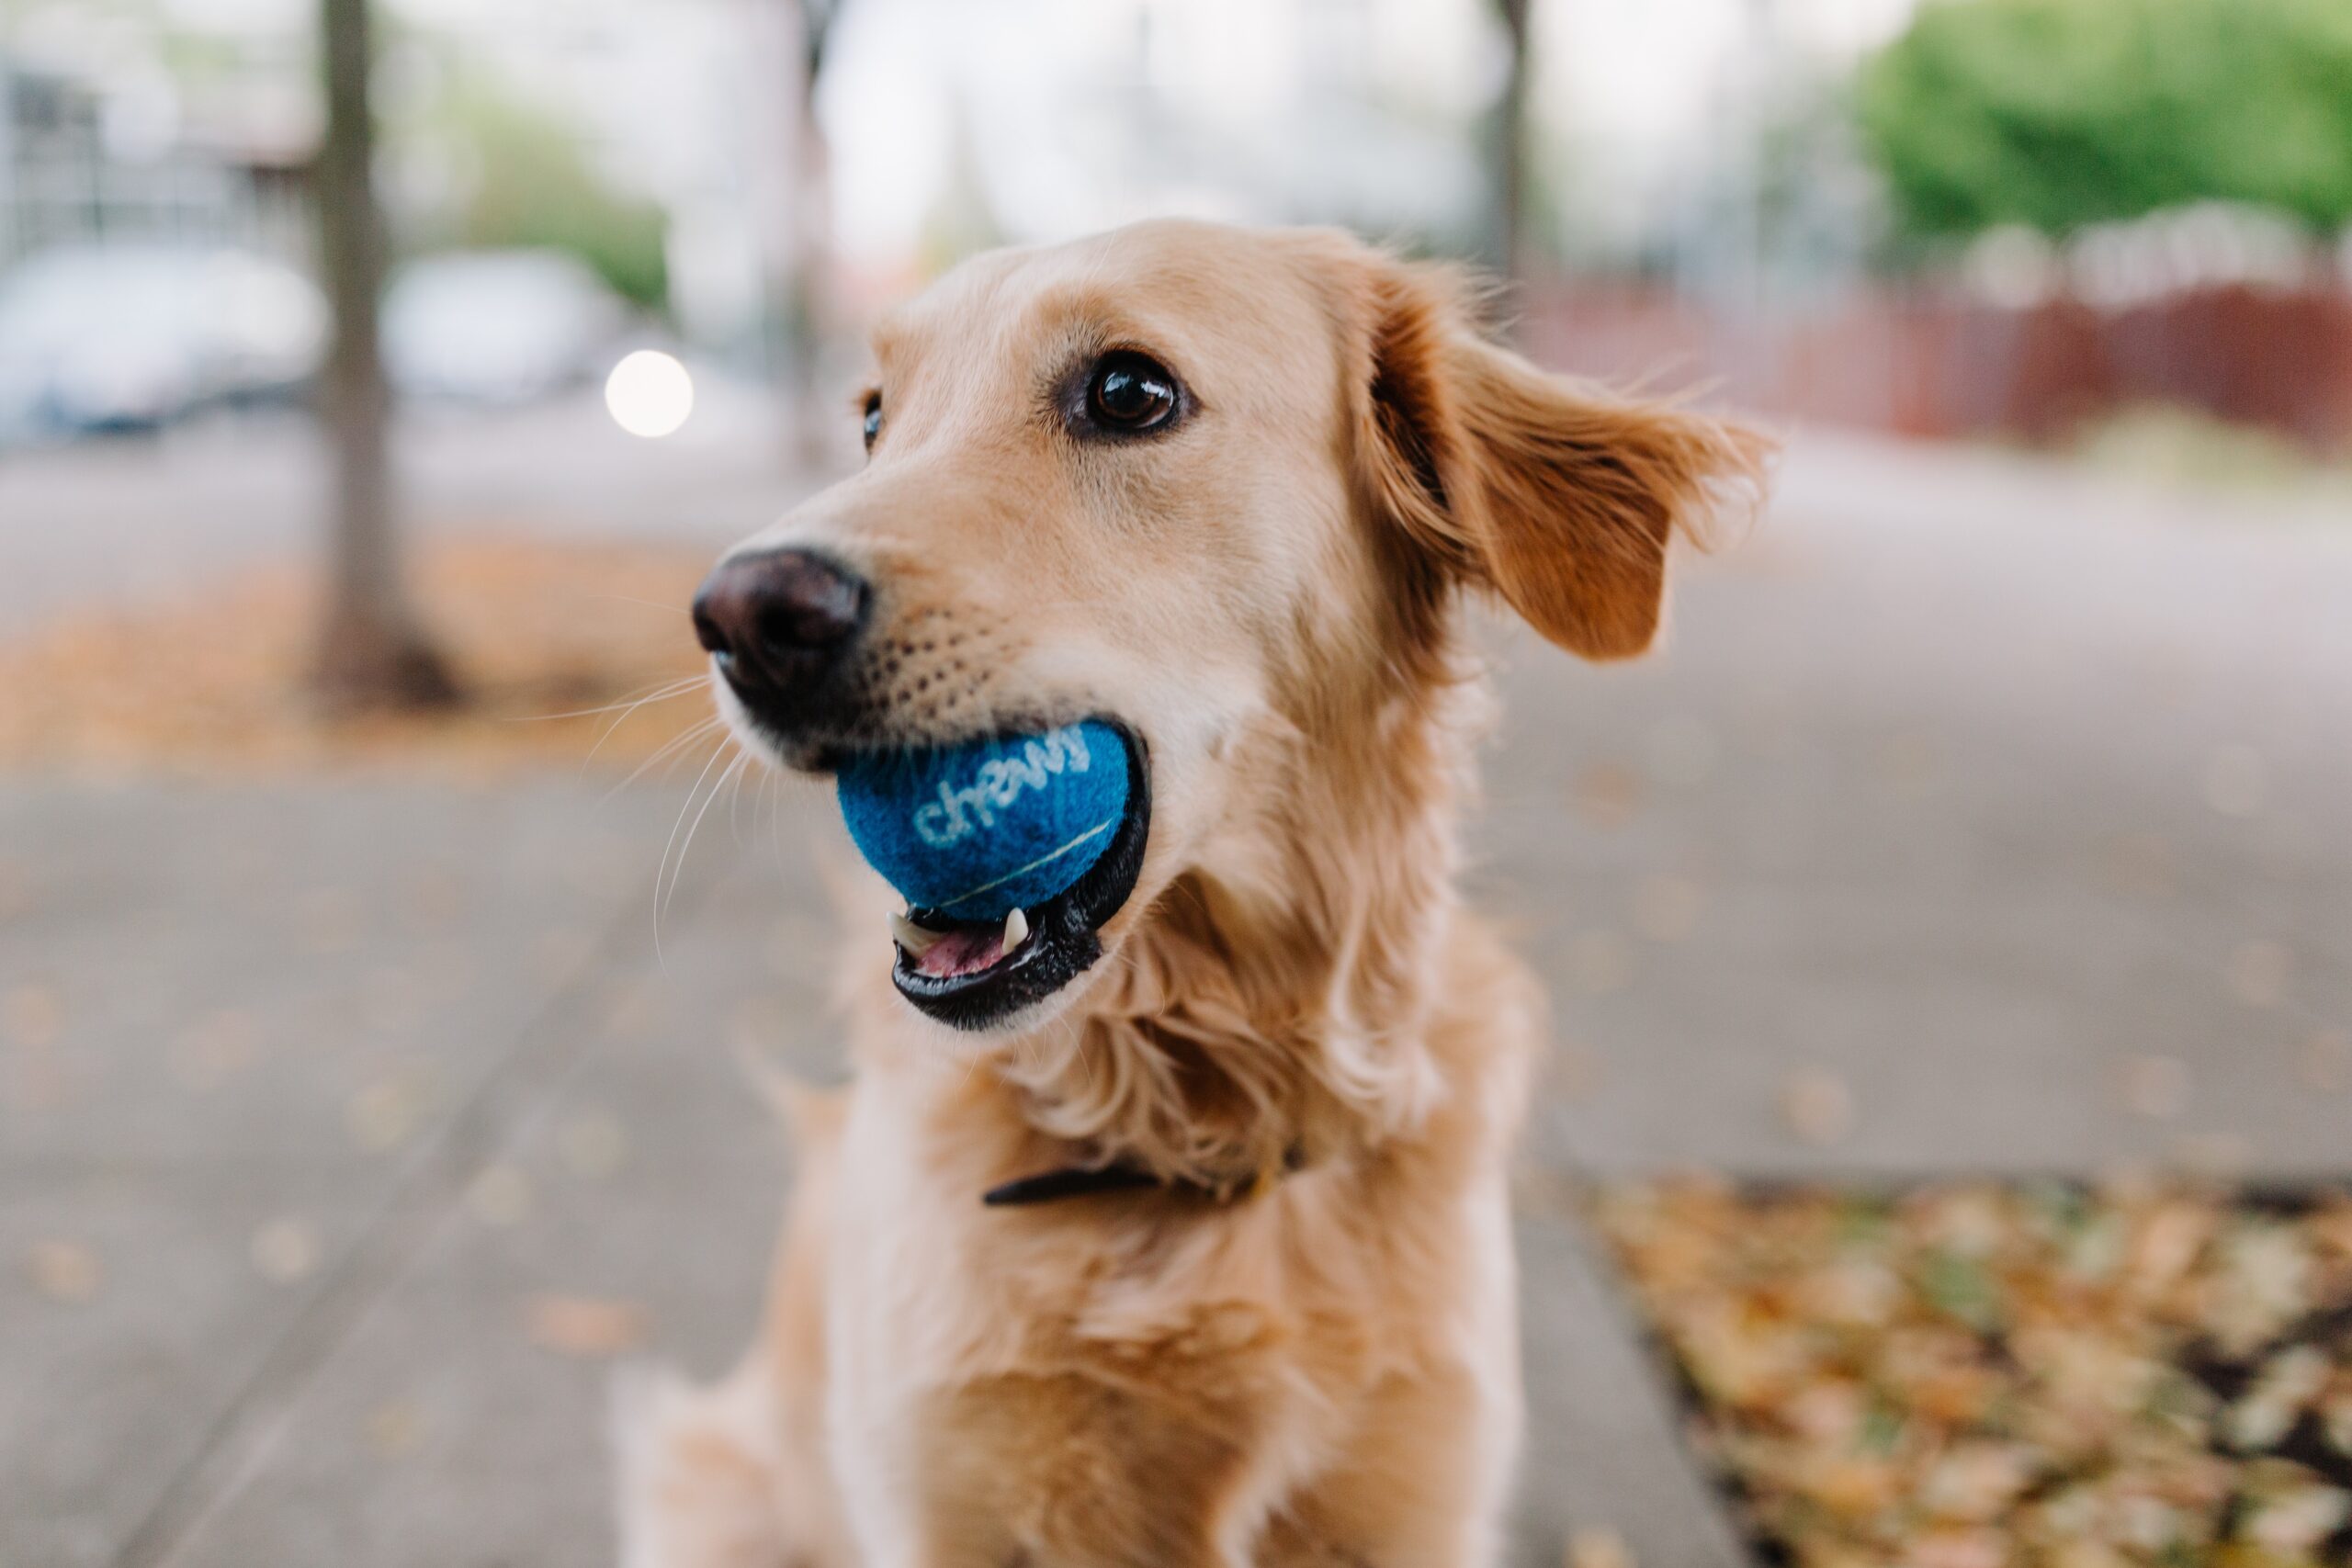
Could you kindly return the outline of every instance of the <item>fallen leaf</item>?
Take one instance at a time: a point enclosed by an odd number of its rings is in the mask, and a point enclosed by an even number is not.
[[[368,1415],[367,1427],[369,1447],[379,1459],[390,1460],[404,1457],[420,1446],[424,1426],[423,1415],[413,1401],[397,1399],[379,1404]]]
[[[368,1153],[385,1153],[405,1144],[417,1129],[427,1109],[429,1085],[423,1076],[411,1071],[379,1078],[363,1087],[345,1106],[346,1127],[354,1143]]]
[[[590,1179],[600,1179],[610,1176],[625,1163],[628,1150],[628,1137],[619,1120],[605,1111],[583,1111],[566,1122],[560,1134],[559,1145],[567,1165],[577,1175]]]
[[[1590,765],[1578,774],[1571,789],[1571,804],[1578,814],[1596,826],[1610,828],[1620,827],[1631,819],[1642,804],[1643,789],[1641,776],[1631,767],[1617,761],[1603,761]]]
[[[1794,1072],[1784,1081],[1780,1099],[1781,1116],[1792,1132],[1803,1142],[1816,1146],[1829,1146],[1843,1141],[1850,1134],[1857,1112],[1852,1089],[1840,1075],[1823,1067],[1810,1067]]]
[[[1947,1182],[1890,1193],[1781,1188],[1745,1192],[1718,1181],[1682,1179],[1604,1187],[1586,1203],[1695,1396],[1693,1446],[1736,1482],[1749,1525],[1776,1558],[1817,1568],[2312,1568],[2342,1561],[2337,1532],[2352,1526],[2340,1455],[2352,1459],[2352,1194],[2335,1185],[2243,1201],[2211,1184],[2174,1185],[2143,1173],[2105,1184]]]
[[[2285,997],[2291,966],[2291,953],[2282,943],[2268,940],[2251,940],[2239,944],[2230,954],[2225,969],[2228,985],[2233,995],[2246,1006],[2263,1009],[2276,1008]]]
[[[641,1304],[623,1300],[560,1294],[544,1294],[532,1297],[526,1304],[526,1332],[534,1344],[556,1353],[581,1358],[608,1358],[636,1348],[644,1342],[650,1333],[650,1315]]]
[[[28,982],[14,987],[0,1002],[0,1021],[13,1043],[32,1049],[54,1043],[62,1029],[64,1015],[63,995],[56,985],[47,982]]]
[[[297,562],[212,578],[175,604],[82,607],[0,645],[0,764],[247,773],[389,761],[478,773],[563,759],[628,771],[709,714],[702,653],[687,630],[684,608],[709,562],[704,549],[481,537],[426,543],[415,561],[418,596],[469,697],[458,709],[327,719],[309,698],[304,677],[318,618],[316,577]],[[352,929],[341,924],[306,933],[337,946]],[[182,650],[171,660],[151,657],[154,648]]]
[[[1705,895],[1697,883],[1684,876],[1658,875],[1645,878],[1635,889],[1632,922],[1638,934],[1653,942],[1672,943],[1687,940],[1696,928],[1705,907]]]
[[[2321,1092],[2338,1093],[2352,1086],[2352,1035],[2330,1029],[2312,1035],[2302,1047],[2299,1062],[2299,1076],[2307,1086]]]
[[[275,1284],[291,1284],[314,1273],[320,1259],[320,1246],[315,1231],[302,1220],[288,1217],[274,1220],[261,1226],[254,1234],[250,1247],[251,1259],[258,1273]]]
[[[2258,815],[2268,801],[2268,769],[2264,758],[2252,748],[2239,743],[2220,747],[2208,757],[2200,778],[2205,798],[2213,810],[2225,817],[2245,818]]]
[[[190,1092],[209,1092],[226,1079],[251,1067],[259,1055],[260,1033],[256,1020],[248,1010],[231,1009],[212,1014],[177,1037],[171,1045],[169,1058],[174,1077]]]
[[[2155,1054],[2133,1056],[2123,1066],[2120,1089],[2123,1104],[2132,1113],[2147,1119],[2167,1120],[2178,1117],[2187,1107],[2190,1086],[2188,1067],[2177,1058]]]
[[[1570,1537],[1565,1557],[1566,1568],[1634,1568],[1635,1560],[1624,1539],[1612,1529],[1599,1527],[1577,1529]]]
[[[514,1166],[501,1164],[484,1168],[469,1186],[467,1196],[468,1208],[481,1223],[495,1227],[512,1227],[528,1219],[535,1206],[535,1194],[527,1177]]]
[[[1603,928],[1579,931],[1568,941],[1565,955],[1566,980],[1578,994],[1594,997],[1611,995],[1624,989],[1632,981],[1635,961],[1631,944],[1619,933]]]
[[[1907,730],[1888,739],[1880,748],[1875,763],[1882,779],[1898,793],[1917,794],[1933,781],[1942,763],[1942,747],[1935,736],[1925,731]]]
[[[51,1239],[35,1243],[28,1256],[28,1271],[37,1290],[55,1302],[77,1304],[95,1299],[103,1283],[103,1269],[97,1255],[86,1246],[70,1240]]]

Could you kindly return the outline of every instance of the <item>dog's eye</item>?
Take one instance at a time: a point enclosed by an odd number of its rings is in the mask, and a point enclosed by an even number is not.
[[[883,419],[880,392],[869,392],[865,401],[863,416],[863,439],[865,449],[870,453],[881,431]]]
[[[1121,350],[1106,355],[1094,367],[1087,389],[1087,411],[1098,425],[1122,433],[1139,433],[1163,426],[1175,413],[1180,399],[1175,379],[1165,368],[1143,354]]]

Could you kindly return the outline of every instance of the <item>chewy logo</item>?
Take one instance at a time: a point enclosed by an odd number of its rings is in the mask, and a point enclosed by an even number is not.
[[[994,828],[998,809],[1011,807],[1024,790],[1044,790],[1049,776],[1089,771],[1090,757],[1079,728],[1066,725],[1023,743],[1020,756],[992,759],[981,764],[971,784],[960,789],[943,779],[938,787],[938,799],[918,807],[911,818],[916,833],[933,849],[950,846],[976,831]]]

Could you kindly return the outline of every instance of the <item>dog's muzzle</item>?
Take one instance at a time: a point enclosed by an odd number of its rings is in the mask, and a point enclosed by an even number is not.
[[[873,594],[865,581],[838,562],[809,549],[786,549],[729,558],[714,570],[696,595],[692,612],[696,636],[733,693],[761,727],[789,742],[835,697],[869,617]]]
[[[938,910],[915,908],[893,919],[894,983],[902,996],[926,1016],[957,1028],[978,1032],[1001,1024],[1049,998],[1095,964],[1104,954],[1099,930],[1123,908],[1134,893],[1148,845],[1152,809],[1147,745],[1123,725],[1128,786],[1125,810],[1104,853],[1071,886],[1035,906],[1012,910],[1001,923],[956,919]]]
[[[874,592],[870,583],[838,560],[810,549],[791,548],[737,555],[719,563],[698,592],[692,611],[696,636],[753,730],[787,763],[819,773],[845,765],[862,750],[899,745],[884,716],[868,711],[858,680],[860,644],[872,617]],[[1104,853],[1069,889],[992,923],[955,919],[943,910],[913,908],[893,918],[894,985],[911,1005],[938,1021],[970,1031],[989,1030],[1046,999],[1092,966],[1103,955],[1100,929],[1122,909],[1134,891],[1147,845],[1151,813],[1148,752],[1144,739],[1122,724],[1129,776],[1125,808]]]

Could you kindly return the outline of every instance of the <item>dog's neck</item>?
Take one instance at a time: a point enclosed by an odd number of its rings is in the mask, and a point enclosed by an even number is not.
[[[997,1058],[997,1076],[1021,1100],[1021,1116],[1034,1130],[1071,1145],[1076,1158],[1125,1161],[1168,1179],[1217,1184],[1410,1134],[1446,1089],[1427,1043],[1427,1023],[1441,974],[1440,952],[1455,912],[1455,818],[1487,700],[1448,640],[1409,671],[1385,671],[1377,686],[1270,726],[1231,759],[1252,816],[1216,833],[1189,871],[1162,891],[1078,1009]]]

